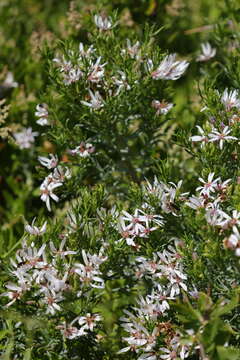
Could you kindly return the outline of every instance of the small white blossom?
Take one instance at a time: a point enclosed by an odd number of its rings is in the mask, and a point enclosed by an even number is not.
[[[51,169],[56,167],[58,163],[58,159],[57,155],[49,154],[49,157],[51,158],[40,156],[38,156],[38,159],[41,164],[49,169]]]
[[[40,187],[41,195],[41,200],[46,203],[47,209],[51,212],[50,199],[52,199],[57,202],[59,201],[59,199],[57,195],[52,192],[58,187],[63,185],[63,184],[58,182],[54,182],[52,178],[52,175],[46,177]]]
[[[6,77],[3,83],[0,84],[0,87],[6,89],[14,88],[18,87],[18,83],[14,81],[13,73],[12,72],[8,72]]]
[[[235,90],[230,91],[226,88],[223,93],[221,97],[221,102],[225,107],[227,111],[229,111],[233,108],[240,108],[240,100],[238,97],[238,92],[239,91]]]
[[[38,228],[38,227],[34,225],[34,223],[36,219],[37,218],[34,218],[31,225],[27,224],[26,226],[25,224],[25,230],[32,235],[40,236],[41,235],[45,233],[46,231],[47,221],[45,221],[41,228]]]
[[[201,142],[201,148],[205,146],[209,141],[208,135],[206,135],[204,131],[201,127],[197,125],[198,126],[196,126],[200,134],[201,135],[195,135],[190,137],[189,139],[193,142]]]
[[[93,331],[93,330],[97,323],[98,322],[102,320],[101,316],[97,314],[93,314],[87,313],[86,316],[82,316],[78,318],[78,322],[81,327],[81,329],[86,330],[88,330]]]
[[[116,24],[113,25],[111,17],[108,17],[99,15],[95,15],[94,17],[94,21],[96,25],[99,29],[104,31],[112,29]]]
[[[72,155],[79,155],[81,157],[85,158],[89,156],[95,151],[95,150],[94,146],[90,143],[87,143],[81,142],[80,145],[75,148],[75,149],[67,151]]]
[[[199,181],[203,183],[203,184],[204,185],[199,187],[195,190],[200,191],[200,194],[205,195],[209,197],[211,192],[215,192],[216,188],[217,188],[217,184],[220,178],[213,180],[215,174],[213,173],[209,173],[207,181],[201,178],[199,178]]]
[[[65,85],[69,85],[76,82],[81,78],[83,74],[82,71],[78,68],[71,68],[68,73],[65,73],[63,77],[63,81]]]
[[[151,75],[153,79],[157,80],[161,79],[166,80],[176,80],[180,78],[186,70],[190,63],[185,60],[183,61],[175,61],[176,55],[177,54],[172,54],[167,56],[166,56],[160,64],[159,66]]]
[[[36,122],[40,125],[42,126],[49,125],[48,120],[48,115],[47,105],[45,104],[38,104],[36,107],[36,109],[35,116],[39,118]]]
[[[13,135],[16,141],[16,142],[20,148],[21,149],[27,149],[31,147],[35,140],[35,137],[38,136],[39,133],[37,132],[33,132],[31,127],[24,129],[21,132],[15,133]]]
[[[218,131],[217,129],[213,129],[211,133],[208,135],[210,139],[209,138],[209,142],[213,142],[218,141],[219,143],[219,148],[222,150],[224,142],[224,141],[229,140],[238,140],[238,138],[231,136],[228,135],[231,133],[231,129],[227,126],[226,125],[222,131]]]
[[[96,61],[95,64],[92,65],[89,71],[88,78],[87,77],[88,81],[89,81],[93,83],[97,83],[101,80],[103,79],[105,70],[104,71],[104,66],[108,63],[100,64],[101,59],[101,55]]]
[[[162,100],[161,102],[157,100],[153,100],[152,103],[152,107],[156,109],[157,110],[156,115],[163,114],[164,114],[164,115],[168,113],[171,108],[172,108],[174,104],[166,102],[167,101]]]
[[[90,90],[89,89],[90,101],[91,102],[81,101],[82,104],[87,106],[91,108],[92,109],[96,110],[102,108],[104,106],[104,102],[103,99],[98,91],[97,91],[94,93]]]
[[[214,57],[216,54],[216,49],[211,47],[210,43],[208,42],[201,44],[201,48],[202,52],[197,58],[197,62],[198,61],[202,62],[207,61]]]

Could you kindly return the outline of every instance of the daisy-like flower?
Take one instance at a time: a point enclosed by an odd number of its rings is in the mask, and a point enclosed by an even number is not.
[[[176,55],[177,54],[171,54],[167,56],[166,56],[155,71],[153,71],[151,75],[153,79],[157,80],[161,79],[166,80],[176,80],[180,78],[186,70],[190,63],[185,60],[183,61],[175,61]]]
[[[204,185],[199,187],[195,190],[200,191],[200,194],[205,195],[208,197],[209,197],[211,192],[215,192],[215,191],[217,187],[218,182],[220,178],[218,177],[217,179],[213,180],[215,174],[213,173],[209,173],[207,181],[203,180],[205,179],[199,178],[199,181]]]
[[[140,59],[140,42],[138,41],[134,44],[132,45],[130,40],[128,38],[127,41],[127,47],[126,49],[122,49],[121,53],[124,55],[127,53],[132,59]]]
[[[106,31],[112,29],[117,24],[113,24],[112,21],[111,17],[104,16],[98,15],[96,14],[94,17],[94,21],[97,27],[101,30]]]
[[[114,77],[112,78],[114,82],[114,83],[117,87],[117,92],[116,90],[115,96],[117,96],[120,92],[123,89],[130,90],[131,88],[127,81],[126,74],[122,71],[119,70],[117,71],[120,76],[120,79],[116,77]]]
[[[64,78],[63,81],[65,85],[69,85],[77,81],[81,78],[83,74],[81,70],[78,68],[71,68],[70,71],[64,74]]]
[[[88,58],[92,55],[91,54],[95,52],[95,50],[92,44],[86,51],[84,48],[84,46],[82,42],[80,42],[79,46],[80,60],[84,57]]]
[[[63,323],[63,325],[59,325],[55,328],[59,329],[64,337],[65,338],[69,339],[73,339],[80,336],[86,335],[85,329],[78,329],[77,327],[73,326],[74,322],[79,318],[75,319],[69,324],[66,324],[66,322]]]
[[[34,225],[34,223],[36,219],[37,218],[34,218],[31,225],[27,224],[26,226],[25,224],[25,230],[32,235],[34,235],[38,236],[43,235],[46,231],[47,221],[45,221],[41,228],[38,227]]]
[[[100,64],[101,59],[101,55],[91,67],[88,76],[87,80],[94,83],[98,83],[98,82],[103,79],[105,70],[104,71],[104,66],[108,63]]]
[[[0,296],[5,296],[9,298],[10,300],[10,302],[5,306],[8,307],[15,303],[16,301],[17,300],[21,298],[21,297],[28,288],[28,287],[23,280],[20,284],[19,282],[18,285],[16,285],[12,283],[5,285],[6,287],[9,291],[2,293]]]
[[[197,61],[202,62],[207,61],[214,57],[216,54],[216,49],[211,47],[210,43],[208,42],[201,44],[201,48],[202,52],[197,58]]]
[[[48,112],[47,105],[45,104],[38,104],[36,107],[35,116],[39,118],[36,122],[40,125],[42,126],[49,125],[48,120]]]
[[[225,229],[238,226],[240,225],[240,212],[236,210],[233,210],[232,215],[233,216],[230,216],[224,212],[223,213],[224,220],[219,225],[224,229]]]
[[[172,108],[174,104],[166,102],[167,101],[162,100],[161,102],[157,100],[153,100],[152,103],[152,107],[156,109],[157,110],[156,115],[163,114],[164,114],[164,115],[168,113],[171,108]]]
[[[98,91],[97,90],[94,94],[89,88],[90,101],[91,102],[81,101],[82,104],[87,106],[94,110],[96,110],[102,108],[104,106],[104,102],[103,99]]]
[[[27,149],[31,147],[35,140],[35,137],[38,136],[39,133],[37,132],[33,132],[31,127],[21,130],[23,131],[16,133],[13,134],[13,135],[16,141],[16,142],[20,148],[21,149]]]
[[[60,72],[68,73],[72,68],[73,66],[71,62],[72,61],[66,60],[64,56],[62,56],[62,58],[57,57],[53,59],[53,62],[55,62],[59,68],[60,70]]]
[[[240,108],[240,100],[238,97],[238,92],[239,91],[235,90],[230,91],[226,88],[223,93],[220,100],[221,100],[221,102],[225,107],[227,111],[229,111],[233,108]]]
[[[50,243],[50,247],[53,257],[58,256],[62,258],[63,258],[67,255],[73,255],[77,253],[76,251],[67,250],[63,250],[64,247],[66,242],[66,238],[64,238],[61,242],[61,243],[58,250],[56,248],[53,242],[51,240]]]
[[[41,164],[49,169],[55,168],[57,166],[58,162],[58,157],[57,155],[49,154],[49,157],[51,158],[46,157],[38,156],[38,159]]]
[[[41,200],[46,203],[47,209],[51,212],[50,199],[52,199],[57,202],[59,201],[59,199],[57,195],[52,192],[58,187],[62,186],[63,184],[58,182],[54,182],[51,175],[50,175],[44,180],[40,187],[41,195]]]
[[[81,142],[79,146],[72,150],[67,151],[72,155],[79,155],[79,156],[84,158],[90,156],[90,154],[94,152],[95,151],[95,147],[92,144],[88,143]]]
[[[78,318],[78,322],[81,327],[82,330],[88,330],[93,331],[93,330],[97,323],[98,322],[102,320],[101,316],[97,314],[93,314],[87,313],[86,316],[82,316]]]
[[[40,294],[44,294],[44,296],[41,300],[42,303],[47,305],[46,313],[49,314],[54,315],[56,312],[61,310],[61,307],[57,304],[64,299],[62,295],[60,293],[56,293],[53,289],[50,289],[46,287],[42,287],[39,292]]]
[[[215,142],[215,141],[219,142],[219,148],[222,150],[224,142],[224,141],[229,140],[238,140],[238,138],[231,136],[228,135],[231,133],[231,128],[230,130],[228,126],[225,126],[223,130],[221,132],[216,129],[213,129],[212,132],[208,135],[210,139],[209,138],[209,142]]]
[[[191,208],[195,210],[199,209],[200,208],[204,208],[204,204],[205,200],[204,198],[200,196],[199,197],[192,195],[194,196],[189,197],[187,202],[185,204]]]
[[[209,142],[208,134],[207,136],[204,131],[201,127],[197,125],[198,126],[196,126],[200,134],[201,135],[195,135],[190,137],[189,139],[193,142],[201,142],[201,148],[205,146],[205,144]]]
[[[59,165],[54,169],[54,170],[52,174],[52,181],[54,181],[56,183],[61,183],[65,181],[66,179],[70,179],[71,177],[71,172],[70,168]]]

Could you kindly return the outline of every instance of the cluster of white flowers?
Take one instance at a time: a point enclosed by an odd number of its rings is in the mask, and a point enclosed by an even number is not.
[[[222,233],[229,233],[229,230],[232,230],[232,233],[224,238],[224,245],[226,248],[234,250],[236,255],[240,257],[240,237],[238,227],[240,224],[240,212],[235,209],[232,210],[232,214],[230,215],[224,211],[221,207],[221,203],[224,202],[229,185],[232,180],[230,179],[223,181],[219,177],[214,179],[215,173],[209,173],[207,181],[199,177],[199,181],[203,184],[195,190],[199,192],[199,196],[190,196],[186,203],[190,207],[195,210],[201,209],[205,209],[205,217],[207,222],[212,226],[220,228]]]
[[[195,135],[190,137],[191,142],[199,142],[202,149],[206,144],[215,142],[219,144],[219,148],[222,150],[225,141],[233,141],[239,140],[237,137],[230,135],[232,130],[231,127],[239,121],[239,117],[238,113],[232,115],[228,120],[228,124],[224,124],[222,121],[216,128],[215,124],[208,123],[207,128],[211,128],[210,132],[204,130],[201,126],[197,125],[197,130],[198,128],[199,135]],[[224,107],[226,112],[229,112],[235,109],[239,112],[240,106],[240,100],[238,96],[238,91],[234,90],[230,91],[226,88],[221,96],[217,90],[216,93],[220,97],[220,101]],[[209,110],[206,106],[200,110],[202,111]]]
[[[48,313],[53,314],[61,309],[58,303],[64,299],[64,292],[68,290],[69,286],[66,284],[69,274],[69,269],[68,264],[64,263],[60,273],[57,267],[57,257],[71,255],[77,253],[74,251],[67,250],[59,252],[52,251],[53,245],[50,246],[51,261],[48,261],[45,249],[47,244],[43,244],[38,250],[33,241],[30,246],[27,246],[26,242],[23,242],[21,249],[17,251],[15,260],[11,259],[12,270],[10,271],[12,276],[16,279],[16,283],[8,283],[6,287],[8,291],[0,295],[8,297],[10,301],[6,306],[8,307],[18,300],[21,300],[28,291],[28,300],[26,304],[32,305],[33,304],[37,305]],[[32,225],[31,227],[27,226],[26,230],[34,235],[39,235],[39,231]],[[64,239],[60,247],[63,248],[66,240]],[[42,227],[41,232],[45,231]]]
[[[107,256],[102,255],[103,250],[102,248],[97,256],[96,254],[92,255],[88,252],[85,252],[85,250],[82,250],[82,255],[83,263],[75,263],[72,272],[76,273],[79,277],[82,286],[86,286],[88,287],[90,286],[94,288],[104,288],[104,280],[101,278],[102,274],[100,270],[100,265],[107,260]]]
[[[182,272],[181,256],[172,245],[162,252],[153,253],[153,259],[148,259],[141,257],[137,257],[135,261],[135,276],[137,280],[145,277],[153,283],[152,292],[145,297],[141,296],[137,302],[137,307],[133,307],[134,314],[124,309],[126,316],[119,319],[123,321],[122,326],[128,335],[121,339],[128,344],[117,353],[124,353],[128,351],[135,351],[138,355],[138,360],[148,359],[157,360],[160,353],[160,359],[176,359],[179,355],[182,360],[189,356],[188,346],[181,346],[179,342],[176,342],[177,336],[174,334],[171,341],[166,348],[157,348],[157,338],[160,333],[159,321],[165,317],[170,308],[168,300],[173,300],[180,295],[181,290],[188,291],[186,284],[187,276]],[[153,330],[149,333],[148,326],[151,321],[154,326],[150,326]],[[175,350],[175,357],[169,357],[173,352]]]
[[[134,247],[138,247],[134,240],[138,237],[141,238],[147,238],[152,231],[156,230],[159,226],[163,226],[164,223],[161,215],[146,214],[143,210],[139,209],[135,209],[133,216],[127,212],[123,210],[122,214],[119,218],[118,229],[122,237],[122,239],[126,240],[126,243]]]
[[[145,184],[142,187],[143,191],[147,204],[151,200],[151,196],[152,197],[156,198],[159,202],[163,212],[168,214],[170,213],[175,216],[179,215],[178,214],[178,208],[175,201],[179,200],[181,201],[185,199],[186,195],[188,195],[188,192],[184,193],[180,193],[180,189],[182,185],[182,180],[179,181],[177,185],[172,182],[166,184],[160,181],[159,182],[156,176],[152,185],[147,179]]]
[[[48,210],[51,211],[50,200],[51,199],[57,202],[60,201],[58,197],[54,192],[55,189],[63,185],[63,182],[71,177],[71,172],[69,168],[58,165],[58,157],[52,154],[50,154],[50,158],[44,157],[40,157],[38,158],[41,164],[49,169],[53,169],[54,168],[53,172],[48,175],[44,180],[40,186],[41,198],[42,201],[45,202]]]
[[[225,141],[238,140],[238,138],[230,135],[231,131],[228,126],[223,125],[222,129],[220,130],[215,129],[217,128],[212,127],[212,129],[210,133],[206,134],[204,130],[199,126],[197,124],[197,128],[200,134],[200,135],[191,136],[190,139],[193,142],[199,142],[201,143],[201,147],[204,147],[207,143],[212,142],[216,142],[219,144],[219,148],[222,150]]]

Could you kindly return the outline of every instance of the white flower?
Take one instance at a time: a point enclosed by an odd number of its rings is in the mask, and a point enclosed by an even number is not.
[[[105,30],[103,31],[109,30],[115,26],[117,24],[113,25],[111,17],[108,17],[99,15],[95,15],[94,17],[94,21],[96,25],[100,30]]]
[[[71,172],[70,168],[59,165],[54,169],[54,170],[52,174],[52,181],[54,181],[56,183],[61,183],[65,181],[65,179],[70,179],[71,177]]]
[[[42,287],[39,292],[41,295],[43,292],[44,296],[45,297],[40,300],[40,301],[45,304],[47,305],[46,314],[49,314],[54,315],[56,312],[61,310],[61,308],[58,304],[58,302],[62,301],[64,299],[62,295],[60,293],[56,293],[53,289],[50,289],[46,287]]]
[[[95,64],[92,65],[89,71],[88,77],[87,79],[92,82],[94,83],[98,83],[104,76],[104,71],[105,73],[104,66],[108,63],[100,64],[101,59],[101,55],[96,61]]]
[[[48,115],[47,105],[45,104],[38,104],[36,107],[35,117],[36,116],[40,118],[36,121],[37,123],[38,124],[42,126],[49,125],[48,120]]]
[[[201,142],[201,149],[209,140],[208,135],[206,135],[204,131],[201,127],[197,125],[198,126],[196,126],[200,134],[201,135],[196,135],[189,138],[192,142]]]
[[[200,196],[199,197],[192,195],[194,196],[189,197],[187,202],[185,204],[195,210],[199,208],[204,208],[204,203],[205,199],[204,198]]]
[[[223,130],[220,133],[217,129],[213,129],[211,133],[208,135],[210,139],[208,140],[211,142],[219,141],[219,147],[222,151],[224,141],[227,140],[238,140],[238,138],[231,136],[227,135],[231,133],[231,128],[230,130],[228,126],[225,126]]]
[[[208,42],[201,44],[201,46],[202,54],[201,54],[197,57],[197,61],[207,61],[212,58],[216,55],[216,49],[211,47],[210,43]]]
[[[206,181],[201,178],[199,178],[199,181],[203,183],[203,184],[204,185],[199,187],[195,190],[200,191],[200,194],[210,196],[210,192],[215,192],[216,188],[217,188],[217,184],[220,178],[213,180],[215,174],[213,173],[209,173],[207,181]]]
[[[91,143],[87,143],[81,142],[79,146],[72,150],[67,151],[72,155],[79,155],[79,156],[84,158],[90,156],[90,154],[94,152],[95,148],[94,147]]]
[[[89,58],[92,53],[96,51],[95,50],[92,44],[87,50],[84,50],[84,46],[83,43],[80,42],[79,46],[79,50],[80,56],[79,60],[82,60],[82,56],[83,57]]]
[[[121,53],[123,54],[123,55],[127,53],[133,60],[134,58],[138,60],[140,59],[140,42],[138,41],[134,44],[132,45],[130,40],[128,38],[127,41],[127,47],[126,49],[122,49]]]
[[[19,145],[20,149],[26,149],[31,147],[35,140],[34,138],[37,136],[38,136],[38,132],[33,132],[31,127],[24,129],[21,132],[15,133],[13,135],[15,139],[17,144]]]
[[[46,229],[47,221],[45,221],[41,228],[38,228],[38,227],[34,225],[34,223],[36,219],[37,218],[34,218],[31,225],[27,224],[26,226],[25,224],[25,230],[29,233],[33,235],[39,236],[45,233],[46,231]]]
[[[96,323],[102,320],[101,316],[97,314],[93,314],[87,313],[86,316],[82,316],[78,318],[78,322],[81,327],[82,325],[82,329],[87,330],[93,331],[93,330],[96,325]]]
[[[74,319],[70,324],[66,324],[66,322],[63,323],[63,325],[58,325],[56,328],[60,330],[64,337],[68,339],[73,339],[77,337],[86,335],[85,329],[81,328],[81,329],[76,328],[78,327],[73,326],[73,323],[76,322],[77,319]]]
[[[82,250],[82,256],[84,264],[79,263],[75,263],[73,271],[77,274],[78,274],[83,285],[92,286],[90,287],[97,288],[104,288],[104,280],[99,276],[103,275],[99,269],[100,264],[108,259],[105,255],[105,257],[99,254],[100,255],[92,255],[88,253],[85,252],[85,250]]]
[[[68,73],[66,73],[65,72],[63,81],[65,85],[69,85],[77,81],[81,78],[83,74],[81,70],[78,68],[71,68]]]
[[[73,66],[71,62],[66,60],[64,56],[62,56],[62,59],[61,59],[57,57],[53,59],[53,63],[54,61],[60,68],[60,72],[68,73],[72,68]]]
[[[158,68],[151,74],[152,78],[156,80],[162,79],[167,80],[176,80],[180,78],[186,70],[190,63],[185,60],[183,61],[176,61],[175,62],[176,54],[172,54],[167,56],[166,56],[160,64]]]
[[[122,71],[118,70],[117,72],[119,73],[120,77],[120,79],[119,79],[115,77],[114,77],[111,79],[115,82],[114,83],[118,88],[115,94],[116,97],[120,92],[123,89],[130,90],[131,88],[127,81],[126,74]]]
[[[163,99],[161,102],[157,100],[153,100],[152,103],[152,107],[156,109],[157,109],[156,115],[163,114],[167,114],[171,108],[172,108],[174,104],[166,102]]]
[[[18,83],[14,81],[14,78],[12,72],[8,72],[6,77],[4,81],[1,85],[1,87],[7,89],[14,88],[18,87]]]
[[[11,306],[16,300],[20,299],[23,294],[27,289],[28,291],[28,287],[24,281],[23,281],[17,285],[10,283],[4,286],[9,290],[9,291],[2,293],[0,296],[7,296],[11,301],[5,306],[7,307]]]
[[[53,193],[54,189],[58,187],[63,185],[62,183],[54,182],[52,178],[52,175],[51,175],[47,177],[46,177],[40,187],[41,195],[41,200],[46,203],[47,208],[50,212],[51,211],[50,200],[50,198],[57,202],[59,201],[59,200],[58,196]]]
[[[230,91],[226,88],[223,93],[221,97],[221,102],[225,107],[227,111],[230,111],[234,107],[239,109],[240,107],[240,100],[238,97],[238,92],[239,91],[235,90]]]
[[[64,238],[61,242],[59,248],[59,250],[57,250],[55,246],[51,240],[50,243],[49,243],[52,254],[55,258],[55,256],[59,256],[59,257],[63,258],[67,255],[72,255],[78,253],[75,251],[67,250],[63,250],[64,247],[66,242],[66,238]]]
[[[228,244],[233,248],[237,248],[238,246],[240,249],[240,234],[237,228],[238,227],[235,227],[233,228],[233,232],[230,236],[228,240]]]
[[[224,216],[224,212],[219,208],[219,204],[218,199],[213,202],[208,204],[207,203],[205,216],[208,223],[213,226],[221,226]]]
[[[235,227],[240,225],[240,212],[236,211],[238,210],[233,210],[232,215],[233,216],[230,216],[224,212],[223,213],[224,220],[219,224],[223,229],[226,229],[231,227]]]
[[[90,101],[91,102],[81,101],[81,103],[89,107],[94,110],[99,109],[104,106],[104,104],[103,99],[98,91],[97,90],[94,94],[89,88]]]
[[[41,164],[49,169],[55,168],[56,167],[58,163],[58,159],[57,155],[49,154],[50,158],[46,157],[38,156],[38,159]]]

